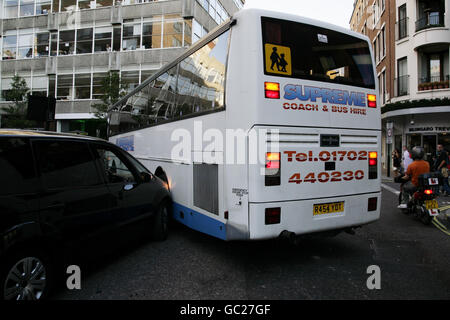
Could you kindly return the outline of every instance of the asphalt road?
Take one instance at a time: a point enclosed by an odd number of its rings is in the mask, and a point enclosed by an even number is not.
[[[50,298],[55,299],[186,299],[320,299],[450,299],[450,238],[432,226],[425,226],[411,217],[403,215],[395,208],[397,199],[394,193],[383,190],[381,220],[357,230],[356,235],[341,234],[333,238],[313,239],[304,240],[295,245],[276,240],[252,242],[224,242],[179,225],[175,226],[168,240],[164,242],[141,241],[129,244],[111,254],[99,257],[82,268],[82,289],[70,291],[61,288]],[[381,270],[381,290],[369,290],[366,285],[367,267],[377,264]]]

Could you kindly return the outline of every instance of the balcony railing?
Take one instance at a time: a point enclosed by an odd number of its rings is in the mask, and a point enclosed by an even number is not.
[[[419,83],[418,87],[419,91],[428,90],[442,89],[449,88],[449,82],[450,76],[448,75],[447,75],[443,77],[440,76],[424,77],[419,78]]]
[[[395,91],[394,93],[396,97],[404,96],[409,94],[409,80],[410,76],[408,75],[404,76],[401,76],[395,79]]]
[[[440,11],[436,11],[434,12],[429,12],[425,13],[423,17],[416,21],[416,32],[422,30],[429,28],[438,27],[443,27],[444,25],[444,13]]]
[[[409,36],[408,28],[409,22],[409,18],[405,18],[396,22],[396,40],[400,40],[405,38]]]

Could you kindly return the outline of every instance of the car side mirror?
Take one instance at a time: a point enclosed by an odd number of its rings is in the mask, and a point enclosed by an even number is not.
[[[153,180],[153,176],[150,173],[146,172],[141,172],[141,177],[143,181],[143,182],[147,183]]]

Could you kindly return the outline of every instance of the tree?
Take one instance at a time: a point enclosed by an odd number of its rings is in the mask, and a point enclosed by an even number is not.
[[[122,82],[118,71],[109,71],[106,77],[102,80],[101,87],[102,93],[103,93],[101,97],[102,103],[94,104],[93,107],[97,109],[95,116],[100,119],[105,119],[107,110],[113,105],[118,102],[121,98],[127,94],[128,86]]]
[[[26,128],[33,127],[37,124],[33,121],[26,119],[27,113],[28,98],[28,94],[30,90],[27,85],[25,79],[16,74],[12,79],[11,85],[11,89],[4,92],[4,97],[7,101],[11,101],[14,103],[2,108],[7,113],[3,118],[2,127],[11,128]]]

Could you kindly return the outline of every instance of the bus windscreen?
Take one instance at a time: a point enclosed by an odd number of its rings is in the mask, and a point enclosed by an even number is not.
[[[264,66],[265,75],[271,75],[335,83],[360,87],[375,89],[375,81],[373,73],[373,67],[368,42],[353,36],[312,25],[266,17],[262,17],[263,47],[265,57]]]

